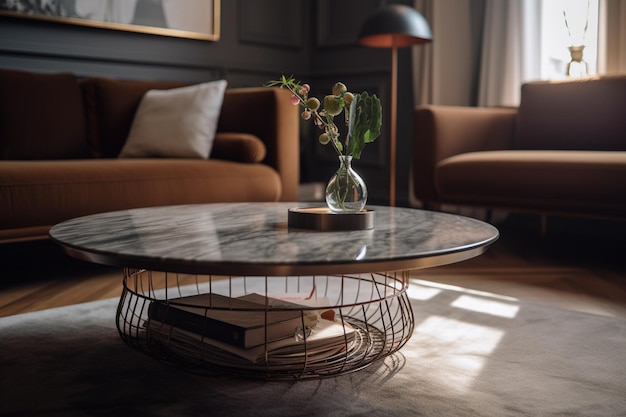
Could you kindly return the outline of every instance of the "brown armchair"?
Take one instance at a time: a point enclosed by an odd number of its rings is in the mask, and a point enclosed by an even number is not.
[[[626,219],[626,75],[587,78],[555,82],[533,82],[523,85],[520,108],[479,108],[444,106],[423,106],[415,108],[414,119],[415,127],[413,169],[413,195],[427,207],[435,208],[443,203],[549,214],[566,214]]]

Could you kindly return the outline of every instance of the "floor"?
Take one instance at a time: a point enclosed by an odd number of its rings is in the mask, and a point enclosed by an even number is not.
[[[502,236],[484,255],[462,263],[416,272],[417,276],[424,280],[503,295],[525,300],[552,305],[557,307],[626,319],[626,227],[626,223],[579,221],[549,221],[547,235],[542,235],[539,218],[526,217],[520,222],[518,218],[498,226]]]
[[[539,217],[530,215],[512,215],[496,222],[501,234],[500,239],[479,257],[456,264],[413,272],[414,279],[433,282],[439,285],[460,287],[477,291],[483,291],[564,308],[626,319],[626,223],[573,219],[550,218],[546,235],[541,235]],[[68,257],[55,245],[48,241],[0,245],[0,317],[71,304],[119,296],[121,292],[121,273],[119,269],[85,263]]]

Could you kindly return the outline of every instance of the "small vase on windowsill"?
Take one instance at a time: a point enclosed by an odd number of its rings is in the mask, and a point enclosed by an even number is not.
[[[568,47],[570,53],[571,59],[567,65],[566,74],[569,77],[580,77],[588,75],[588,70],[586,61],[584,61],[583,57],[584,45],[580,45],[578,46],[572,46]]]
[[[326,188],[326,202],[329,209],[334,213],[342,214],[343,213],[352,213],[359,212],[364,209],[367,201],[368,193],[366,185],[363,180],[352,167],[352,156],[339,155],[339,160],[340,164],[338,169],[334,175],[329,181]]]

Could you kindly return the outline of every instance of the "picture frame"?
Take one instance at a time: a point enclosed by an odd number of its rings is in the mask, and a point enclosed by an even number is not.
[[[0,15],[109,29],[202,40],[217,41],[220,36],[220,0],[0,0]]]

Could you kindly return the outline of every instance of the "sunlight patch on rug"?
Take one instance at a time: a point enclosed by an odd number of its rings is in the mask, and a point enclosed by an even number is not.
[[[470,295],[461,295],[450,305],[453,307],[492,315],[507,318],[515,318],[520,308],[518,305],[496,301]]]
[[[422,301],[426,301],[431,299],[435,297],[443,291],[442,289],[436,288],[433,286],[428,286],[413,282],[416,280],[412,280],[411,285],[409,285],[407,292],[409,298]]]
[[[441,290],[445,290],[459,292],[480,296],[504,300],[509,301],[519,301],[519,299],[514,297],[506,296],[488,292],[475,290],[457,286],[446,284],[428,281],[417,279],[411,279],[409,289],[413,286],[417,285],[421,287]],[[409,292],[410,297],[411,292]]]
[[[448,390],[462,394],[470,391],[474,381],[481,372],[490,355],[497,347],[504,335],[504,331],[491,327],[463,322],[459,320],[438,316],[430,316],[415,328],[412,340],[412,349],[403,350],[404,355],[419,360],[428,377],[447,388]]]

